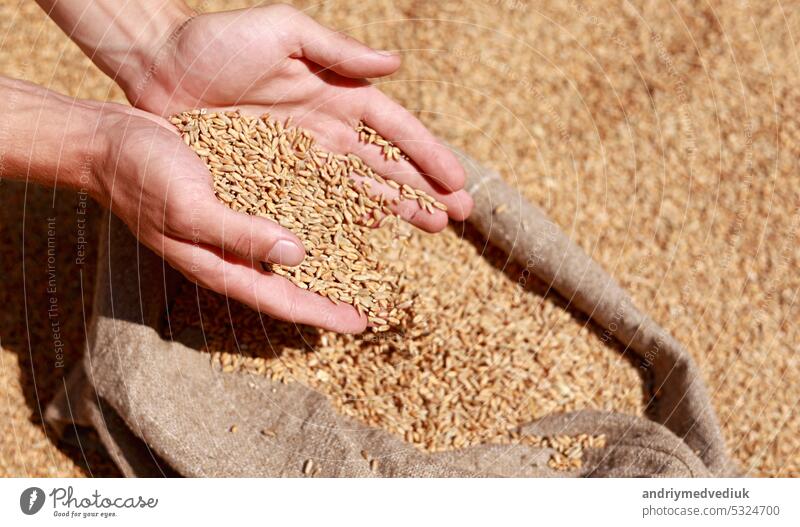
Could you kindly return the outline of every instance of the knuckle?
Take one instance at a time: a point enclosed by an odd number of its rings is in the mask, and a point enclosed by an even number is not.
[[[419,221],[419,218],[423,211],[424,210],[415,205],[413,209],[410,212],[409,218],[408,220],[410,223],[415,224]]]
[[[241,257],[249,257],[253,256],[253,243],[251,233],[238,231],[237,232],[227,233],[225,235],[226,240],[225,247],[227,250]]]
[[[290,299],[283,307],[284,312],[286,321],[293,323],[297,323],[300,322],[298,315],[298,306],[296,302]]]
[[[194,281],[200,286],[220,294],[226,295],[228,286],[224,271],[223,260],[217,260],[201,269],[193,273]]]
[[[192,230],[193,226],[191,207],[187,209],[184,205],[177,203],[169,203],[164,212],[164,228],[168,231],[177,234],[184,234]]]
[[[284,3],[276,3],[269,7],[276,15],[281,16],[290,16],[299,13],[297,9],[291,5]]]
[[[328,329],[332,329],[337,327],[337,319],[336,315],[332,309],[329,308],[324,310],[323,309],[321,322],[323,327]]]

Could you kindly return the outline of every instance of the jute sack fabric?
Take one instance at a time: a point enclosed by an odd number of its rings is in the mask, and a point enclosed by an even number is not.
[[[82,367],[73,372],[67,391],[48,407],[46,418],[58,432],[69,423],[93,427],[106,450],[126,476],[150,476],[175,473],[186,476],[302,476],[309,459],[322,477],[591,476],[637,476],[695,477],[736,475],[737,469],[729,457],[705,387],[690,355],[654,321],[636,309],[626,292],[539,210],[495,174],[459,152],[468,173],[468,189],[476,203],[470,221],[490,241],[554,289],[640,357],[653,382],[652,420],[610,412],[582,411],[551,415],[521,427],[522,434],[551,435],[606,434],[606,448],[586,449],[582,468],[561,473],[547,466],[552,449],[522,445],[484,445],[446,453],[424,454],[393,435],[338,414],[323,395],[298,383],[277,384],[264,377],[219,372],[202,350],[203,336],[199,326],[167,339],[164,314],[181,278],[153,253],[139,245],[122,222],[110,215],[104,228],[88,347]],[[378,463],[372,466],[360,455],[364,450]],[[264,428],[274,431],[274,438],[259,434]]]

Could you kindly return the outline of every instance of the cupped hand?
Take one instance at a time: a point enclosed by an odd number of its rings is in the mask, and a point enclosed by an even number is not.
[[[142,111],[120,108],[104,112],[101,129],[109,131],[98,168],[95,197],[124,221],[139,240],[193,282],[242,302],[259,311],[282,320],[311,325],[338,332],[355,333],[365,330],[367,320],[349,305],[335,305],[327,299],[296,287],[285,278],[262,272],[261,262],[298,265],[305,255],[302,243],[289,231],[269,219],[234,212],[215,197],[210,182],[211,176],[200,158],[185,144],[172,126],[165,120]]]
[[[278,120],[293,116],[294,123],[311,131],[321,146],[338,153],[356,153],[384,177],[424,190],[448,207],[448,213],[437,210],[429,214],[412,201],[399,201],[395,210],[401,217],[430,232],[439,231],[446,226],[448,217],[460,221],[468,216],[472,207],[471,197],[463,190],[464,172],[455,156],[444,146],[410,113],[364,79],[389,75],[398,69],[401,60],[397,55],[374,50],[342,34],[326,28],[296,9],[284,4],[228,12],[204,14],[188,18],[156,54],[151,67],[139,80],[126,87],[127,98],[137,107],[164,116],[191,108],[239,108],[257,115],[268,113]],[[405,152],[409,158],[390,162],[384,158],[380,147],[360,142],[355,127],[361,120]],[[378,190],[393,198],[396,191],[384,186]]]

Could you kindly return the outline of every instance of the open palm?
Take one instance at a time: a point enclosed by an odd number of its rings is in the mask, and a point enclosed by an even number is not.
[[[406,110],[367,82],[365,78],[384,76],[397,70],[401,62],[397,55],[378,52],[344,35],[324,27],[291,6],[274,5],[235,11],[200,15],[189,19],[164,47],[150,72],[128,96],[135,106],[162,115],[197,107],[220,108],[236,107],[255,114],[269,113],[274,118],[283,119],[291,116],[295,123],[313,132],[321,146],[338,153],[356,153],[383,176],[425,191],[448,206],[448,213],[436,210],[432,213],[424,212],[414,201],[401,201],[395,210],[400,216],[427,231],[436,232],[446,227],[448,216],[456,220],[465,220],[473,205],[463,188],[464,170],[450,151],[435,139],[419,121]],[[362,121],[406,152],[408,159],[386,161],[379,146],[360,143],[354,127]],[[380,190],[391,197],[396,191],[385,186]]]
[[[161,256],[173,267],[197,284],[236,299],[257,310],[286,321],[313,325],[338,332],[361,332],[367,321],[350,306],[335,305],[326,298],[298,288],[283,277],[261,272],[260,261],[296,266],[303,258],[295,252],[274,251],[276,244],[285,241],[301,247],[301,242],[293,234],[269,219],[235,212],[216,199],[208,182],[208,171],[199,157],[186,145],[167,121],[144,112],[115,105],[106,105],[101,129],[109,130],[95,197],[126,223],[139,241]]]
[[[415,117],[364,79],[394,73],[401,63],[398,56],[379,52],[322,26],[292,7],[277,5],[237,11],[199,15],[187,19],[152,58],[152,64],[136,82],[126,82],[124,88],[133,106],[164,117],[191,108],[236,108],[255,115],[267,113],[278,119],[293,118],[294,123],[313,132],[322,147],[338,153],[356,153],[383,177],[424,190],[448,207],[448,212],[422,210],[414,200],[399,200],[394,211],[411,223],[432,233],[444,229],[449,217],[461,221],[469,215],[473,202],[463,189],[464,171],[453,154],[435,139]],[[226,210],[213,196],[203,163],[173,135],[148,127],[144,134],[155,133],[158,163],[170,162],[168,166],[150,166],[151,179],[161,186],[128,185],[134,190],[148,188],[156,194],[143,202],[154,203],[157,209],[143,214],[138,208],[143,201],[116,191],[109,194],[119,197],[113,207],[129,219],[128,223],[143,241],[191,279],[280,319],[310,324],[342,332],[363,331],[367,320],[350,305],[337,304],[298,288],[282,277],[261,271],[260,261],[274,261],[272,250],[279,239],[293,239],[293,235],[272,221]],[[379,146],[360,143],[355,127],[361,120],[402,149],[409,157],[387,162]],[[117,167],[137,167],[141,152],[127,141],[112,151],[132,153],[132,158]],[[396,189],[372,185],[373,189],[394,197]],[[291,265],[297,264],[296,254],[277,254]],[[143,170],[131,170],[131,181]]]

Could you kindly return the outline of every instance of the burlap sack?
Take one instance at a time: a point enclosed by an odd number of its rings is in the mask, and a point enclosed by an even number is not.
[[[107,451],[125,474],[147,476],[176,473],[187,476],[300,476],[306,460],[313,459],[320,476],[339,477],[374,476],[728,476],[737,472],[728,456],[708,395],[692,358],[671,336],[634,306],[626,292],[541,212],[494,174],[462,154],[469,175],[468,189],[476,201],[471,222],[492,242],[549,285],[643,359],[659,397],[652,400],[652,420],[609,412],[585,411],[552,415],[522,427],[522,433],[542,435],[590,433],[607,435],[607,447],[586,450],[582,469],[560,473],[549,468],[550,449],[519,445],[485,445],[447,453],[423,454],[390,433],[365,426],[335,412],[324,396],[297,383],[283,385],[258,376],[222,373],[211,366],[208,354],[201,351],[202,333],[192,328],[173,340],[162,339],[160,328],[168,301],[180,279],[158,257],[139,245],[120,221],[111,216],[104,230],[88,349],[83,367],[72,374],[67,395],[55,400],[48,409],[47,419],[58,431],[71,421],[94,427]],[[364,450],[380,462],[375,473],[359,453]],[[276,431],[274,439],[258,434],[264,427]],[[230,433],[231,424],[237,424],[237,433]]]

